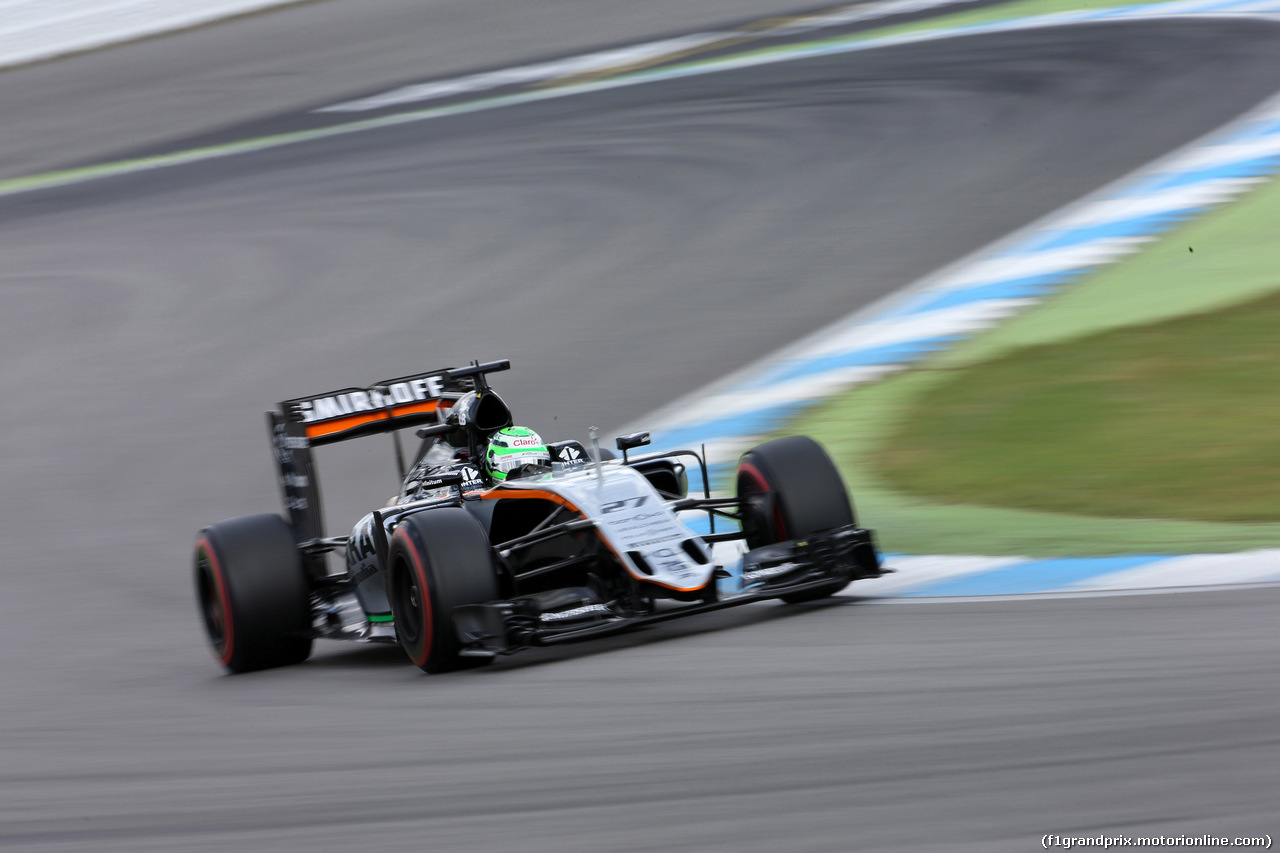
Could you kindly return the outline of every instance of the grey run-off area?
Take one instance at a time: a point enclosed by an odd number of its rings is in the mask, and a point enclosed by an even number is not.
[[[276,497],[260,412],[276,400],[478,357],[514,359],[502,385],[521,421],[556,437],[627,421],[940,266],[1225,122],[1280,88],[1280,32],[1248,21],[1083,28],[957,41],[710,77],[421,125],[12,199],[0,203],[0,429],[9,444],[2,465],[0,567],[0,846],[7,850],[443,849],[1028,850],[1045,834],[1275,834],[1278,683],[1275,591],[1002,604],[756,607],[576,649],[514,657],[485,672],[427,679],[396,650],[325,646],[301,668],[223,679],[200,636],[187,567],[195,529],[226,516],[274,509]],[[749,4],[607,3],[588,21],[570,3],[494,4],[390,4],[376,17],[362,4],[334,0],[5,74],[0,174],[17,176],[277,115],[406,82],[776,12]],[[395,484],[390,448],[376,440],[320,458],[334,528],[385,498]]]

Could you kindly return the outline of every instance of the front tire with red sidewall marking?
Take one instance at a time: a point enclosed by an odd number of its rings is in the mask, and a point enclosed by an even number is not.
[[[805,436],[789,436],[756,446],[742,455],[737,472],[737,494],[749,500],[743,511],[743,529],[750,549],[781,541],[804,538],[813,534],[855,524],[854,511],[842,478],[829,456],[817,442]],[[795,603],[827,597],[844,588],[850,581],[842,580],[808,592],[782,596],[783,601]]]
[[[479,521],[463,508],[445,507],[417,513],[403,520],[391,536],[388,558],[388,591],[399,643],[416,666],[429,673],[441,673],[487,664],[492,659],[480,657],[462,657],[452,614],[454,607],[495,601],[500,597],[498,576],[488,538]]]
[[[194,565],[197,599],[207,636],[220,663],[231,672],[239,673],[299,663],[307,659],[312,649],[310,591],[304,564],[288,524],[277,515],[263,514],[222,521],[203,530],[196,546]]]

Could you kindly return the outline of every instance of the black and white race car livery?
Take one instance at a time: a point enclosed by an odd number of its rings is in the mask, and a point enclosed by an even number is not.
[[[512,425],[511,411],[489,385],[487,375],[510,368],[502,361],[430,372],[282,403],[267,416],[287,517],[272,514],[247,516],[210,525],[197,538],[194,568],[199,607],[215,654],[228,671],[242,672],[301,662],[309,656],[315,638],[399,643],[414,663],[432,674],[477,665],[517,650],[592,638],[667,619],[767,599],[800,602],[832,595],[855,579],[879,576],[882,570],[870,531],[858,527],[844,484],[827,454],[812,439],[796,436],[766,442],[744,453],[737,467],[735,497],[711,497],[704,458],[695,451],[633,453],[649,444],[645,432],[616,439],[621,458],[573,440],[547,444],[549,465],[495,479],[483,464],[489,438]],[[359,520],[347,536],[325,536],[313,450],[326,444],[377,433],[392,433],[403,477],[399,494]],[[715,560],[715,543],[736,542],[743,550],[741,584],[728,594],[720,589],[729,572]],[[415,429],[421,445],[408,465],[401,450],[399,430]],[[691,516],[709,519],[710,533],[697,533],[685,522]],[[701,497],[689,495],[689,474],[695,467],[703,485]],[[341,570],[330,570],[329,551],[345,556]]]

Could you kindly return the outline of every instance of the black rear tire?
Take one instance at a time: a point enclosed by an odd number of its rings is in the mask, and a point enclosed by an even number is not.
[[[307,659],[312,649],[310,591],[303,560],[287,523],[277,515],[263,514],[223,521],[204,529],[196,546],[194,566],[197,598],[206,631],[217,659],[231,672],[240,673],[299,663]]]
[[[425,511],[407,518],[394,530],[389,547],[387,588],[400,644],[414,664],[429,673],[441,673],[488,664],[491,658],[459,656],[460,645],[452,616],[453,607],[499,600],[499,581],[487,535],[478,520],[464,509],[449,507]]]
[[[804,538],[813,534],[855,523],[854,511],[842,479],[832,460],[819,444],[807,436],[791,436],[764,443],[746,452],[740,460],[737,472],[737,492],[739,497],[758,498],[744,509],[743,527],[749,549],[781,541]],[[843,589],[850,581],[842,580],[814,590],[781,597],[784,602],[797,603],[827,597]]]

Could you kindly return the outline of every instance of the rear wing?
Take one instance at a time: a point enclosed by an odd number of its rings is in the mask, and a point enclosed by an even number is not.
[[[315,447],[361,436],[438,422],[440,411],[449,409],[455,400],[475,387],[471,376],[452,380],[448,369],[390,380],[365,388],[347,388],[317,396],[282,401],[279,412],[290,434],[307,438],[309,445]]]
[[[312,452],[312,448],[368,435],[394,432],[400,429],[442,422],[456,401],[470,391],[487,388],[484,374],[510,369],[509,360],[484,363],[475,362],[464,368],[448,368],[392,379],[363,388],[346,388],[324,394],[281,401],[278,411],[266,412],[284,502],[296,539],[301,542],[324,537],[319,487]]]

